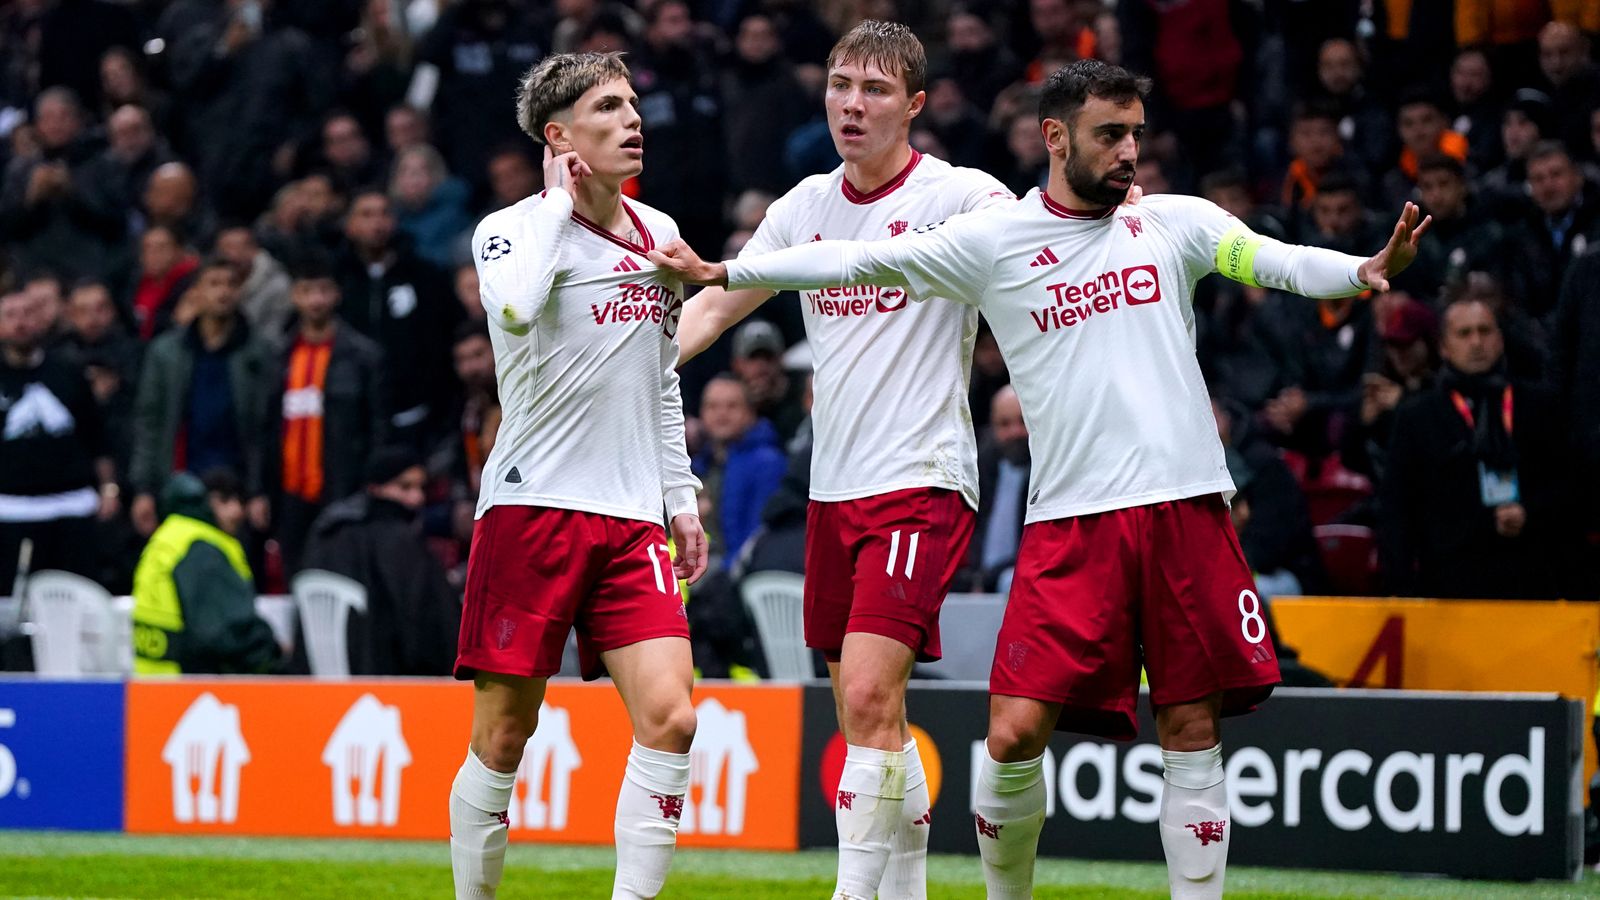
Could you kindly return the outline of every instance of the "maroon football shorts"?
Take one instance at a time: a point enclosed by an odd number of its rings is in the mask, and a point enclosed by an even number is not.
[[[936,488],[914,488],[845,501],[811,501],[808,508],[805,555],[804,616],[806,645],[821,650],[829,661],[837,662],[846,632],[865,632],[889,637],[913,649],[919,662],[931,662],[940,659],[939,610],[969,549],[977,516],[956,491]]]
[[[1221,691],[1224,716],[1248,711],[1268,696],[1280,675],[1262,604],[1221,496],[1208,495],[1026,525],[991,673],[991,693],[1063,704],[1057,729],[1123,739],[1134,737],[1141,664],[1148,673],[1152,703],[1158,707],[1197,700]]]
[[[590,680],[603,673],[599,653],[657,637],[688,637],[688,626],[662,525],[568,509],[498,504],[476,521],[471,545],[455,676],[467,680],[478,671],[545,678],[559,671],[568,634],[576,626],[582,674]]]

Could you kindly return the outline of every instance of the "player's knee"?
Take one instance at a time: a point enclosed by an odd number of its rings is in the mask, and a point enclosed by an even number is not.
[[[664,706],[645,716],[639,725],[636,737],[640,743],[653,749],[676,753],[688,752],[696,732],[697,718],[694,706],[685,698],[679,702]]]
[[[1018,762],[1033,759],[1039,756],[1048,740],[1049,733],[1038,724],[1011,717],[991,718],[987,740],[988,755],[998,762]]]
[[[497,717],[483,725],[474,736],[473,746],[484,764],[495,771],[507,772],[515,770],[520,764],[527,743],[537,726],[536,716],[528,720],[510,715]]]
[[[886,741],[897,747],[899,743],[902,704],[898,695],[886,685],[864,678],[847,682],[842,692],[843,702],[843,720],[847,736],[854,742],[874,744]]]
[[[1220,738],[1217,718],[1208,710],[1197,704],[1171,708],[1166,715],[1158,716],[1158,737],[1161,747],[1166,750],[1182,752],[1205,750],[1217,745]]]

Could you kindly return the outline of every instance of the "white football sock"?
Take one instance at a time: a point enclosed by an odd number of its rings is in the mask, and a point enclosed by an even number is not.
[[[661,890],[672,862],[679,823],[690,779],[690,756],[647,748],[634,741],[617,801],[614,833],[618,859],[612,900],[647,900],[656,896]]]
[[[928,786],[916,742],[913,738],[905,744],[906,780],[905,797],[899,824],[891,840],[891,851],[888,864],[878,891],[878,900],[926,900],[926,859],[931,821],[931,805]]]
[[[1043,755],[1030,760],[1008,763],[996,762],[986,749],[978,778],[975,823],[989,900],[1030,900],[1038,841],[1045,817],[1046,788],[1043,782]]]
[[[493,900],[501,878],[508,837],[508,809],[514,788],[516,772],[497,772],[489,768],[470,750],[454,780],[449,801],[451,859],[457,900]]]
[[[1219,900],[1223,895],[1229,828],[1228,802],[1221,750],[1219,745],[1205,750],[1189,752],[1162,751],[1165,785],[1159,819],[1160,833],[1168,868],[1171,895],[1174,900]]]
[[[836,798],[836,823],[839,840],[838,876],[833,900],[873,900],[889,860],[891,839],[900,822],[905,796],[906,774],[905,754],[901,751],[888,751],[847,744],[847,754]]]

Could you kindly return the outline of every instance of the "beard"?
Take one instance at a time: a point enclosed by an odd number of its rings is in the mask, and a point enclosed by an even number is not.
[[[1134,171],[1133,166],[1119,167],[1104,175],[1096,174],[1084,160],[1074,141],[1065,165],[1065,175],[1068,185],[1077,196],[1099,207],[1117,206],[1124,201],[1131,186],[1131,177]],[[1130,176],[1130,187],[1119,187],[1109,182],[1109,175],[1126,174]]]

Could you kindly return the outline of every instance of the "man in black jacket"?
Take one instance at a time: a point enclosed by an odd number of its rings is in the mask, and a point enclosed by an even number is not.
[[[1578,491],[1577,499],[1585,555],[1571,596],[1589,599],[1600,597],[1600,247],[1574,259],[1568,271],[1553,322],[1553,381],[1563,403],[1565,427],[1572,440]]]
[[[266,442],[263,481],[275,503],[276,532],[288,574],[299,570],[301,554],[313,522],[328,502],[351,495],[364,485],[364,467],[373,448],[381,446],[388,427],[383,375],[383,354],[377,344],[338,320],[339,289],[327,259],[310,256],[293,262],[291,296],[298,318],[297,327],[281,354],[272,400],[273,438]]]
[[[416,522],[423,503],[426,475],[420,458],[408,449],[384,448],[373,454],[368,464],[365,489],[328,507],[315,522],[303,557],[306,567],[331,571],[354,579],[367,588],[366,610],[349,616],[347,635],[350,675],[449,675],[454,665],[461,607],[460,594],[449,585],[443,568],[428,551]],[[303,635],[296,647],[305,647]]]
[[[1458,300],[1444,310],[1439,349],[1443,364],[1437,385],[1408,399],[1396,410],[1387,473],[1380,487],[1380,552],[1388,591],[1398,595],[1455,598],[1541,598],[1566,594],[1573,535],[1562,420],[1552,396],[1540,386],[1513,382],[1505,375],[1502,335],[1491,308],[1479,300]]]
[[[388,198],[380,190],[362,190],[352,198],[345,222],[345,245],[336,263],[335,276],[340,292],[339,318],[380,345],[391,371],[388,400],[394,439],[420,448],[444,433],[455,385],[451,357],[451,335],[463,315],[448,275],[422,260],[396,235],[396,224]]]

